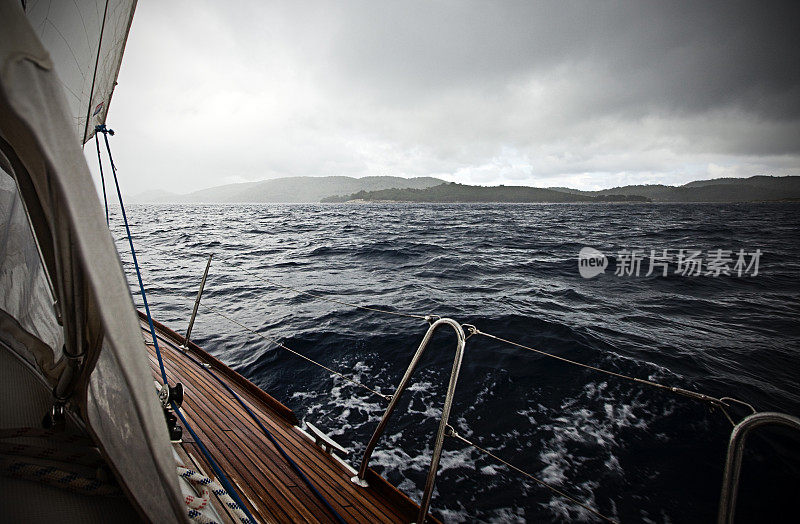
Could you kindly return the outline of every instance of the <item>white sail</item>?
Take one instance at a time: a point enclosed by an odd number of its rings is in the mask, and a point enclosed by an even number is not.
[[[128,498],[115,501],[111,511],[99,497],[92,497],[91,504],[79,505],[58,490],[55,495],[11,477],[0,476],[0,521],[28,522],[33,511],[41,521],[78,522],[105,522],[139,512],[149,522],[175,522],[187,519],[163,413],[156,396],[136,312],[81,146],[105,118],[135,2],[31,1],[25,14],[19,0],[0,0],[0,359],[0,429],[41,427],[43,415],[63,412],[72,429],[92,438]],[[103,518],[91,519],[86,513],[94,507]]]
[[[85,0],[61,1],[29,0],[25,5],[26,15],[40,40],[49,52],[67,99],[76,135],[82,144],[91,139],[96,125],[104,124],[115,85],[137,0]]]

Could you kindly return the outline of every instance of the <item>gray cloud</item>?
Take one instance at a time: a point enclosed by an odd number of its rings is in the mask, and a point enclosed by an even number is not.
[[[133,192],[155,187],[186,191],[225,182],[295,175],[432,175],[465,182],[606,187],[620,183],[655,182],[674,183],[713,176],[746,176],[754,174],[800,174],[800,54],[795,35],[800,34],[800,15],[791,4],[722,2],[435,2],[202,3],[139,5],[109,122],[119,129],[120,162],[138,175],[127,182]]]

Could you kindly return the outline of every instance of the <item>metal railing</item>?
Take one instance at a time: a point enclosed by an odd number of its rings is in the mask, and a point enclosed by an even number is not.
[[[204,289],[213,255],[213,253],[209,255],[209,256],[197,295],[184,341],[181,347],[188,348],[191,334]]]
[[[762,426],[769,425],[783,426],[800,432],[800,418],[777,412],[760,412],[748,416],[734,426],[730,437],[723,476],[717,524],[733,524],[737,498],[739,481],[745,444],[750,432]]]
[[[309,358],[287,347],[278,341],[244,325],[214,308],[204,304],[206,308],[252,333],[276,344],[280,347],[388,401],[388,405],[367,446],[357,475],[351,478],[352,482],[363,487],[367,487],[366,475],[372,453],[384,431],[400,397],[407,387],[416,368],[435,331],[443,325],[448,325],[455,331],[457,338],[456,352],[429,469],[417,519],[418,524],[424,523],[427,517],[445,437],[454,437],[524,475],[557,494],[610,522],[617,522],[564,492],[544,482],[456,433],[448,423],[467,338],[464,329],[468,330],[470,336],[479,335],[571,364],[706,402],[711,406],[720,408],[725,416],[734,426],[730,436],[722,482],[717,524],[733,524],[737,500],[739,481],[745,445],[750,432],[760,427],[770,425],[785,427],[800,433],[800,418],[779,412],[757,412],[752,405],[731,397],[715,397],[622,374],[568,359],[483,332],[469,324],[462,325],[454,320],[433,315],[421,315],[393,312],[329,299],[279,284],[274,284],[279,287],[292,290],[318,298],[370,311],[424,319],[430,324],[403,377],[393,395],[386,395],[339,372]],[[209,256],[194,306],[182,348],[189,343],[192,329],[200,302],[211,262],[213,256]],[[754,412],[736,424],[725,409],[730,406],[730,401],[742,405]],[[132,241],[130,234],[126,237]]]
[[[447,325],[455,331],[457,338],[457,347],[448,387],[442,411],[442,415],[436,437],[434,448],[417,519],[417,523],[421,524],[425,522],[430,504],[434,485],[452,404],[457,381],[463,357],[466,339],[462,326],[457,322],[448,318],[441,318],[431,324],[414,355],[396,391],[393,396],[367,446],[357,476],[352,477],[352,482],[365,488],[368,484],[365,478],[371,456],[388,423],[390,417],[396,405],[407,386],[418,364],[434,333],[439,327]]]

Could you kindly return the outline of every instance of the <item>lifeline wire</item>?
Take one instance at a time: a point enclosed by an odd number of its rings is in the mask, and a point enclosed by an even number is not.
[[[288,463],[289,463],[319,500],[330,510],[338,522],[344,524],[344,520],[305,474],[297,463],[289,456],[267,428],[263,424],[258,417],[233,389],[228,386],[220,377],[188,353],[165,338],[160,336],[160,339],[173,349],[179,352],[208,373],[226,389],[239,403],[247,412]],[[330,371],[355,384],[368,389],[373,392],[386,398],[387,397],[351,379],[290,349],[280,344],[281,347],[298,355],[313,363]],[[208,309],[251,331],[256,332],[210,307],[203,305]],[[191,434],[196,437],[194,432],[189,428]],[[181,419],[186,424],[185,420],[181,415]]]
[[[108,131],[104,125],[96,126],[96,132],[103,133],[118,197],[131,251],[132,258],[136,269],[141,294],[146,311],[149,326],[157,356],[161,374],[165,385],[168,385],[167,377],[158,343],[157,337],[147,301],[145,290],[140,271],[126,214],[119,184],[108,138]],[[223,485],[231,496],[245,513],[250,522],[255,523],[255,519],[243,503],[223,472],[186,420],[177,405],[172,401],[172,408],[179,417],[216,473]]]
[[[373,307],[360,305],[328,297],[323,295],[302,290],[294,287],[279,283],[258,274],[237,263],[237,268],[251,275],[258,280],[279,288],[292,291],[295,293],[312,297],[321,300],[363,310],[396,316],[418,319],[428,321],[432,317],[438,317],[438,315],[426,315],[422,314],[398,311],[394,311]],[[176,250],[157,248],[153,246],[147,246],[153,249],[167,253],[174,254]],[[226,260],[236,262],[236,258],[224,255],[216,255],[218,259]]]
[[[668,386],[651,381],[630,376],[575,361],[549,353],[478,330],[475,326],[468,324],[462,324],[470,332],[469,336],[479,335],[527,350],[577,366],[589,369],[627,380],[669,391],[673,393],[707,402],[719,408],[730,422],[736,425],[725,409],[728,405],[725,401],[733,402],[745,406],[755,413],[755,408],[748,403],[731,397],[716,398],[711,396],[677,387]],[[430,322],[432,318],[442,318],[437,315],[423,315],[412,313],[391,311],[354,304],[313,293],[275,282],[248,269],[239,263],[238,268],[260,280],[271,285],[322,300],[369,311],[392,315],[420,319]],[[230,321],[264,338],[275,341],[263,335],[225,316]],[[218,258],[235,261],[234,258],[223,255]],[[173,253],[175,250],[159,249],[163,252]],[[387,397],[361,385],[361,386],[385,398]],[[284,346],[284,349],[297,353]],[[307,357],[298,355],[310,361]],[[315,364],[324,367],[320,364],[311,361]],[[217,314],[223,315],[215,310]]]
[[[726,402],[732,402],[745,406],[755,413],[755,408],[748,403],[731,397],[718,398],[681,388],[668,386],[649,380],[634,377],[565,358],[478,330],[475,326],[468,324],[463,325],[469,333],[468,338],[473,335],[479,335],[570,364],[588,369],[626,380],[671,392],[683,396],[706,402],[720,409],[728,420],[734,425],[736,424],[725,409],[730,406]],[[336,375],[389,401],[391,396],[383,394],[303,355],[287,347],[275,339],[254,330],[212,307],[202,304],[207,309],[250,332]],[[598,512],[592,508],[508,462],[487,450],[468,440],[451,430],[450,436],[458,439],[531,479],[550,490],[580,506],[608,522],[618,522]],[[399,316],[423,319],[429,322],[435,315],[421,315],[391,311],[363,306],[333,299],[281,284],[261,276],[239,265],[239,268],[252,275],[257,279],[275,286],[319,299],[364,310]],[[224,256],[220,258],[232,259]]]
[[[720,408],[731,423],[735,424],[724,408],[729,406],[724,401],[734,402],[746,406],[755,413],[756,411],[754,407],[748,403],[734,398],[728,397],[717,398],[711,396],[677,387],[668,386],[655,382],[630,376],[579,362],[562,357],[493,335],[479,330],[474,326],[465,323],[465,326],[471,335],[480,335],[492,339],[523,349],[577,366],[589,369],[619,378],[631,381],[671,392],[677,394],[707,402]]]
[[[201,306],[218,315],[239,326],[245,330],[313,364],[329,372],[338,376],[344,380],[352,384],[360,387],[368,391],[372,394],[376,395],[387,401],[391,400],[390,396],[382,393],[339,372],[316,361],[286,346],[278,340],[263,334],[245,325],[216,309],[201,302]]]
[[[657,388],[686,397],[692,398],[706,402],[720,409],[728,421],[735,426],[735,422],[726,409],[731,406],[726,402],[733,402],[746,407],[755,413],[755,408],[750,404],[735,398],[727,397],[716,398],[708,395],[672,386],[668,386],[649,380],[637,378],[572,360],[540,350],[478,330],[475,326],[468,324],[462,324],[469,332],[469,336],[480,335],[489,338],[552,358],[573,365],[589,369],[622,379]],[[238,264],[238,268],[252,275],[257,279],[281,288],[330,302],[351,306],[359,309],[400,316],[423,319],[430,322],[431,318],[441,318],[437,315],[423,315],[401,312],[394,312],[377,308],[372,308],[333,299],[274,282]],[[274,339],[258,332],[242,324],[228,316],[208,306],[201,304],[208,309],[247,330],[307,360],[312,363],[340,376],[346,380],[388,400],[390,396],[382,394],[335,371],[281,344]],[[173,250],[156,248],[152,246],[148,246],[163,252],[173,253]],[[219,258],[231,261],[236,259],[222,255]]]
[[[611,523],[618,524],[618,521],[604,515],[586,504],[579,501],[575,498],[519,468],[501,458],[458,434],[451,429],[448,436],[455,438],[471,446],[521,474],[529,478],[538,484],[582,507],[597,516]]]
[[[322,364],[299,352],[288,347],[274,338],[259,332],[206,303],[201,302],[200,306],[217,315],[240,327],[244,330],[253,334],[280,348],[293,354],[305,360],[310,363],[323,369],[333,374],[354,385],[362,388],[372,394],[380,397],[387,402],[391,400],[391,395],[387,395],[360,382],[340,372]],[[128,262],[123,261],[123,263],[128,264]]]

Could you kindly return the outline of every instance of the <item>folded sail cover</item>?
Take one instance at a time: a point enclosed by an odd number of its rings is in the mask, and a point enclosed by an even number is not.
[[[95,125],[105,121],[135,3],[130,1],[40,1],[0,0],[0,215],[0,350],[12,352],[35,369],[44,381],[66,395],[103,450],[122,485],[151,522],[172,522],[186,519],[163,415],[157,400],[135,309],[81,146],[93,134]]]
[[[50,54],[59,80],[64,90],[76,135],[83,144],[93,137],[96,124],[104,124],[118,74],[136,2],[135,0],[101,0],[45,1],[27,0],[26,5],[26,14],[36,35]]]

